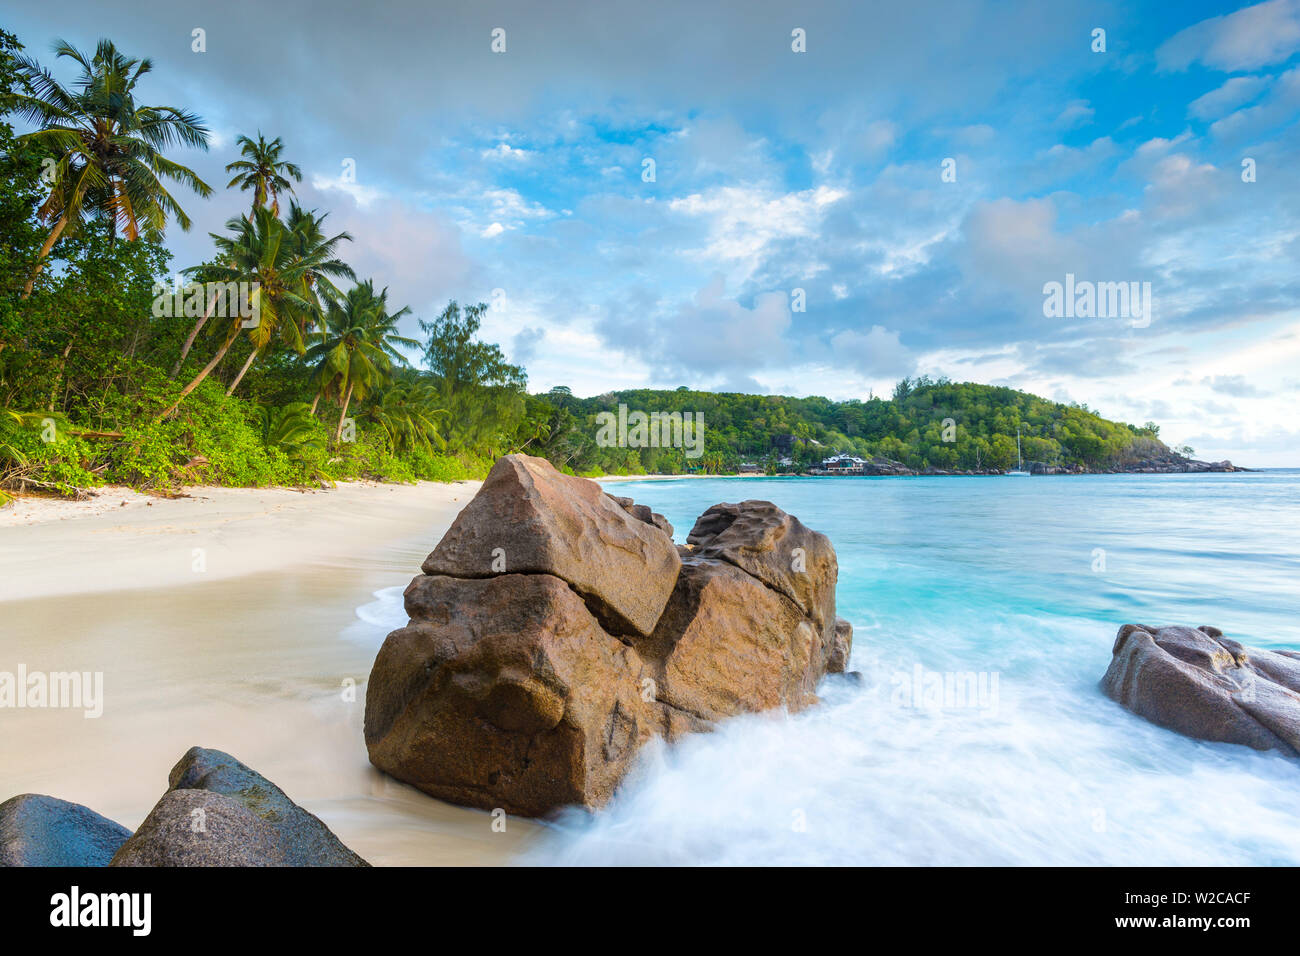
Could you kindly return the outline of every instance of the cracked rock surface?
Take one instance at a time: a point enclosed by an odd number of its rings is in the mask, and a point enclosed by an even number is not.
[[[372,764],[436,797],[466,805],[539,817],[570,803],[594,808],[607,801],[647,740],[707,730],[726,716],[783,707],[793,712],[816,702],[816,687],[825,673],[845,670],[853,629],[835,614],[836,557],[829,540],[767,501],[716,505],[701,516],[684,547],[675,546],[667,520],[631,500],[606,494],[594,481],[563,475],[545,460],[515,454],[499,460],[475,498],[462,511],[404,594],[410,623],[389,635],[377,656],[367,687],[365,739]]]

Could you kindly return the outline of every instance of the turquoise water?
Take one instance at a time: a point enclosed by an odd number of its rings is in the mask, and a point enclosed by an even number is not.
[[[856,626],[852,663],[862,682],[830,677],[822,688],[823,705],[800,714],[746,716],[671,748],[654,745],[609,807],[596,814],[566,813],[522,863],[846,864],[1300,864],[1300,762],[1229,745],[1199,743],[1153,726],[1113,705],[1097,688],[1121,623],[1213,625],[1248,645],[1300,648],[1300,471],[1253,474],[1004,478],[827,479],[719,479],[622,483],[615,490],[666,514],[683,542],[697,514],[718,501],[770,499],[832,539],[840,560],[839,611]],[[935,694],[934,684],[947,676],[972,693]]]

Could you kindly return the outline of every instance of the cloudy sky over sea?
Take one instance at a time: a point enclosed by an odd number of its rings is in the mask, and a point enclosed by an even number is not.
[[[144,99],[193,107],[214,132],[209,154],[177,157],[221,188],[238,133],[280,135],[306,175],[298,197],[357,238],[346,258],[428,319],[450,299],[493,302],[484,333],[527,367],[534,391],[565,384],[584,396],[623,387],[694,387],[848,398],[887,393],[899,377],[921,373],[1016,386],[1132,422],[1158,421],[1165,439],[1248,465],[1300,465],[1300,130],[1300,0],[1260,3],[743,3],[724,11],[702,3],[234,3],[138,2],[131,17],[102,2],[74,1],[6,10],[4,22],[48,66],[56,37],[86,48],[110,34],[126,53],[155,59]],[[1045,317],[1043,286],[1070,275],[1089,282],[1149,282],[1154,303],[1149,322],[1121,317]],[[208,233],[247,205],[247,195],[220,190],[214,200],[180,197],[196,227],[168,235],[179,268],[210,256]],[[493,29],[504,29],[505,53],[492,52]],[[794,29],[805,31],[806,53],[792,50]],[[204,29],[206,52],[194,52],[193,30]]]

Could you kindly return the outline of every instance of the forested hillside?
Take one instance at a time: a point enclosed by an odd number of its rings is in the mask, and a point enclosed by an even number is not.
[[[555,406],[548,431],[541,444],[548,456],[583,473],[599,470],[634,473],[729,472],[748,461],[772,471],[786,454],[799,466],[807,466],[835,452],[897,460],[914,469],[970,470],[1005,469],[1016,464],[1016,432],[1020,427],[1024,459],[1059,466],[1075,465],[1094,470],[1117,468],[1167,451],[1153,422],[1140,427],[1108,421],[1083,406],[1065,405],[1005,387],[922,379],[900,381],[891,398],[836,402],[820,397],[797,398],[697,391],[627,390],[581,400],[562,388],[539,397]],[[704,454],[693,460],[680,449],[598,447],[596,414],[617,410],[620,404],[649,412],[701,412],[705,426]]]

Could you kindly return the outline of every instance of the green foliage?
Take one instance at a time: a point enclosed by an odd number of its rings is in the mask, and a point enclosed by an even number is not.
[[[0,409],[0,480],[0,484],[18,488],[33,487],[54,491],[66,495],[74,495],[101,482],[99,477],[87,469],[93,454],[90,447],[70,430],[64,418],[46,413],[27,413],[9,409]]]
[[[266,205],[269,196],[271,202],[271,210],[275,216],[279,216],[279,193],[292,191],[292,181],[302,181],[301,169],[295,164],[282,160],[283,144],[278,136],[268,143],[259,131],[256,142],[246,135],[239,135],[236,141],[244,158],[226,165],[225,171],[237,174],[229,181],[227,188],[239,187],[243,191],[253,190],[253,209]]]
[[[551,418],[562,426],[539,442],[542,453],[579,474],[704,473],[732,473],[745,461],[774,472],[779,447],[802,469],[835,452],[900,461],[915,469],[936,468],[944,470],[1006,469],[1016,464],[1016,433],[1020,428],[1024,460],[1097,469],[1116,468],[1166,450],[1156,437],[1151,422],[1141,428],[1105,420],[1085,407],[1056,403],[1009,388],[922,378],[899,382],[891,399],[831,401],[821,397],[798,398],[677,390],[627,390],[587,399],[574,398],[566,389],[533,398],[549,407]],[[601,448],[595,443],[597,413],[617,411],[619,405],[647,412],[701,412],[705,423],[705,453],[691,460],[678,448]]]
[[[447,443],[439,432],[439,423],[445,421],[448,415],[445,409],[438,407],[438,396],[436,388],[430,384],[418,382],[398,382],[385,390],[362,414],[363,420],[375,423],[384,431],[394,449],[402,453],[421,451],[431,453],[436,449],[444,449]]]
[[[513,446],[515,434],[525,422],[526,403],[524,370],[507,362],[497,345],[480,342],[476,337],[488,305],[481,303],[463,309],[453,300],[433,322],[420,321],[420,327],[427,335],[423,349],[430,381],[436,391],[438,406],[446,411],[449,423],[449,439],[454,446],[479,455],[498,455]]]
[[[236,400],[227,400],[218,383],[206,383],[195,391],[179,416],[159,422],[145,415],[123,429],[124,437],[112,448],[108,479],[141,488],[169,490],[184,484],[208,483],[235,486],[259,486],[298,483],[305,477],[301,468],[295,468],[282,447],[265,443],[263,424],[256,409]]]
[[[50,228],[24,288],[29,293],[47,254],[61,236],[75,235],[89,216],[107,221],[111,235],[160,241],[169,218],[188,230],[189,218],[163,182],[169,180],[186,186],[203,197],[213,190],[190,169],[166,157],[162,150],[177,146],[206,149],[208,132],[197,115],[168,106],[146,106],[137,101],[137,85],[152,69],[151,60],[126,56],[110,40],[101,39],[90,55],[61,40],[53,47],[58,58],[71,60],[81,70],[77,82],[67,87],[34,59],[14,52],[13,59],[23,84],[6,95],[3,107],[38,128],[19,138],[19,145],[37,150],[52,160],[50,185],[38,212],[40,221]]]

